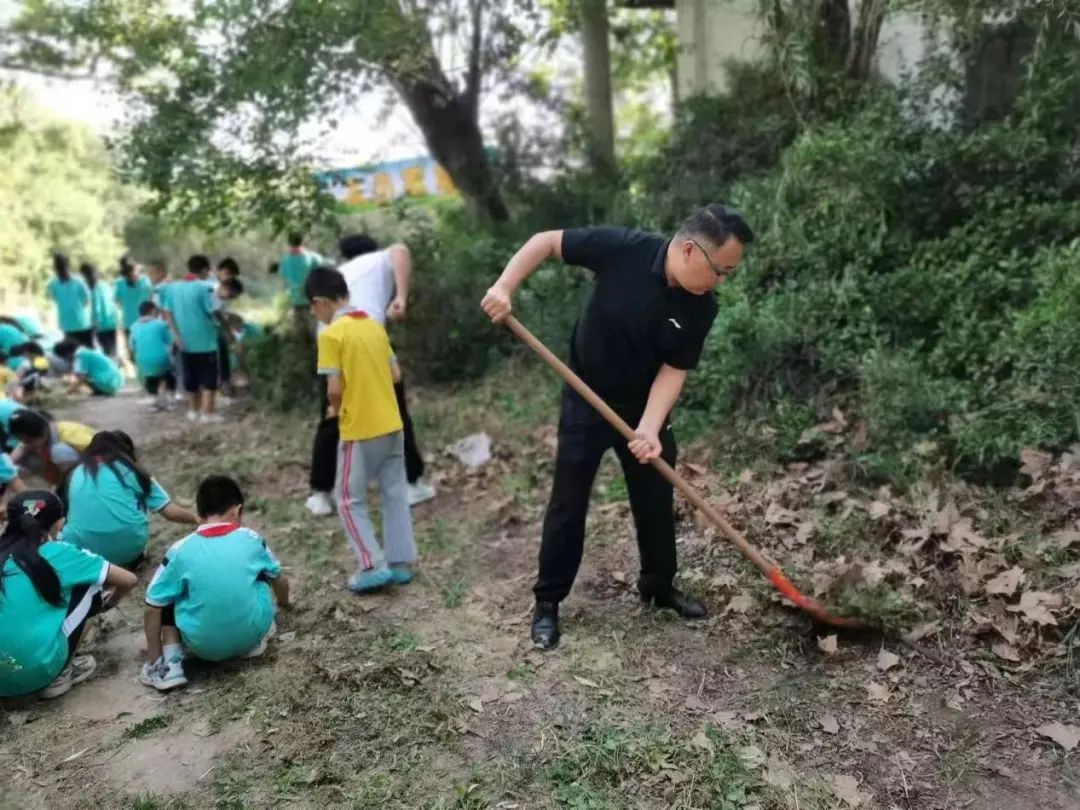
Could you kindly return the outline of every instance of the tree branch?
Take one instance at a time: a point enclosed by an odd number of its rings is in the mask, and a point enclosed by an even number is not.
[[[462,101],[468,114],[472,120],[478,120],[479,101],[481,88],[482,74],[483,25],[481,0],[470,0],[471,32],[471,39],[468,58],[468,69],[465,88]]]

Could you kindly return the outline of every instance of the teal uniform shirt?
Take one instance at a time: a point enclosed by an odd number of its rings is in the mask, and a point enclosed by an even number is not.
[[[168,299],[167,308],[172,314],[182,345],[182,351],[188,353],[199,353],[216,352],[218,347],[218,328],[215,314],[220,308],[220,301],[214,293],[212,284],[207,280],[193,279],[173,283]]]
[[[285,284],[288,295],[289,304],[294,307],[307,307],[309,302],[305,292],[305,281],[311,270],[317,268],[323,263],[323,259],[319,255],[303,249],[289,251],[279,259],[278,271]]]
[[[241,656],[258,646],[269,631],[275,617],[275,608],[268,581],[281,575],[281,565],[255,531],[233,524],[212,524],[203,526],[171,547],[154,575],[146,594],[146,604],[156,607],[174,606],[176,622],[184,644],[198,657],[212,661],[220,661]]]
[[[77,375],[86,377],[90,384],[100,393],[108,395],[116,394],[124,385],[123,376],[116,363],[98,350],[81,347],[75,353],[73,371]]]
[[[92,320],[94,328],[100,331],[114,331],[117,326],[117,315],[115,306],[112,286],[108,282],[98,281],[91,290],[91,308]]]
[[[55,277],[47,286],[48,294],[57,306],[60,329],[66,333],[85,331],[91,329],[91,321],[89,309],[90,297],[89,289],[81,278],[70,277],[65,282]]]
[[[170,369],[172,364],[171,353],[173,338],[170,330],[166,323],[159,318],[146,317],[138,320],[131,328],[130,345],[140,377],[160,377]]]
[[[134,472],[120,461],[99,466],[96,475],[91,475],[84,462],[73,470],[68,485],[68,517],[62,533],[62,539],[103,557],[111,563],[125,567],[134,562],[145,550],[149,537],[149,513],[161,511],[170,501],[169,496],[156,480],[151,480],[150,492],[145,497]]]
[[[0,322],[0,353],[9,354],[11,349],[30,340],[29,336],[20,328],[11,324]]]
[[[130,284],[123,277],[117,280],[115,286],[115,300],[121,306],[123,329],[130,329],[140,316],[139,309],[142,303],[151,299],[153,295],[153,286],[148,277],[140,275]]]
[[[68,658],[68,636],[87,616],[93,595],[99,591],[108,574],[109,563],[102,558],[64,542],[53,541],[42,544],[39,553],[54,569],[61,584],[61,605],[53,605],[42,598],[25,572],[9,557],[3,567],[3,592],[0,596],[0,692],[0,697],[11,697],[31,694],[45,687],[60,674]],[[91,586],[87,595],[73,610],[70,606],[73,590],[80,585]]]
[[[153,299],[159,309],[168,310],[168,301],[173,285],[172,281],[166,280],[154,285],[153,290]]]
[[[32,338],[45,335],[45,331],[41,324],[33,316],[25,315],[18,315],[13,318],[25,333]]]
[[[0,452],[0,491],[5,486],[17,478],[19,474],[17,467],[9,455],[4,452]]]

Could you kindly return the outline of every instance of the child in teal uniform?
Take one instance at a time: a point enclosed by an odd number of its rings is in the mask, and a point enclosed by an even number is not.
[[[134,443],[123,431],[104,431],[96,434],[85,452],[85,460],[73,470],[64,487],[68,508],[68,519],[62,535],[63,540],[100,555],[111,563],[132,568],[144,554],[149,537],[149,514],[154,511],[173,523],[196,525],[197,521],[193,513],[172,503],[168,494],[136,461]]]
[[[30,336],[22,329],[14,319],[5,317],[0,317],[0,352],[10,355],[12,350],[16,347],[31,340]]]
[[[89,288],[91,297],[90,302],[92,324],[99,348],[108,357],[115,358],[117,342],[116,332],[117,326],[117,317],[112,286],[101,278],[95,266],[84,262],[80,267],[80,272]]]
[[[56,698],[91,676],[97,667],[93,657],[75,655],[87,619],[112,606],[137,583],[134,574],[67,543],[53,540],[64,524],[64,505],[54,493],[43,491],[26,491],[13,498],[6,508],[7,523],[0,537],[0,664],[0,697],[16,697],[40,692],[43,698]]]
[[[208,280],[210,262],[205,255],[193,255],[188,260],[189,273],[183,281],[172,285],[168,298],[166,316],[180,350],[180,362],[184,385],[189,401],[187,416],[189,420],[215,424],[224,420],[215,411],[216,395],[220,381],[218,362],[218,331],[221,300]]]
[[[89,289],[83,280],[72,276],[69,261],[65,255],[58,253],[53,256],[55,277],[47,286],[48,295],[56,304],[60,329],[67,339],[87,347],[93,347],[93,332],[89,306],[91,297]]]
[[[112,396],[120,391],[124,383],[123,375],[115,362],[96,349],[81,347],[70,341],[66,340],[55,345],[54,352],[59,358],[72,363],[72,370],[75,380],[68,391],[72,393],[85,384],[95,395]]]
[[[175,393],[177,387],[172,358],[173,336],[167,324],[159,316],[159,310],[152,300],[140,304],[140,318],[131,329],[130,346],[139,376],[143,379],[146,392],[157,399],[153,406],[157,410],[165,410],[169,404],[168,394]]]
[[[145,301],[151,300],[154,292],[150,279],[140,273],[138,266],[132,263],[125,257],[120,260],[120,276],[115,285],[115,302],[121,306],[122,325],[126,336],[130,341],[130,330],[139,317],[139,307]]]
[[[215,662],[240,657],[256,657],[262,654],[274,626],[275,606],[289,607],[289,585],[280,564],[257,533],[241,526],[244,498],[236,481],[224,476],[210,476],[200,484],[196,498],[197,511],[203,524],[192,534],[175,543],[166,554],[147,591],[145,625],[148,657],[139,678],[143,684],[165,691],[188,683],[183,668],[184,648],[201,659]]]
[[[278,261],[277,270],[286,286],[289,305],[296,310],[300,310],[299,315],[307,317],[308,300],[305,293],[305,285],[308,274],[314,269],[325,263],[321,256],[304,248],[304,235],[298,232],[288,234],[288,250]]]

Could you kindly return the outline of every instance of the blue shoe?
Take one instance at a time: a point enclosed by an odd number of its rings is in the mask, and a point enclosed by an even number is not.
[[[394,581],[394,576],[389,568],[382,568],[378,569],[370,569],[359,572],[351,577],[348,582],[348,588],[357,593],[368,593],[380,590]]]
[[[398,585],[406,585],[412,582],[414,578],[413,572],[408,564],[393,565],[390,569],[393,584]]]

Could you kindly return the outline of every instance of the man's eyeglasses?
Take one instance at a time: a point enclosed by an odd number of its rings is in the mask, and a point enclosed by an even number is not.
[[[720,268],[713,262],[709,255],[707,250],[695,240],[692,239],[688,240],[699,249],[716,277],[720,279],[724,279],[732,273],[733,268]]]

